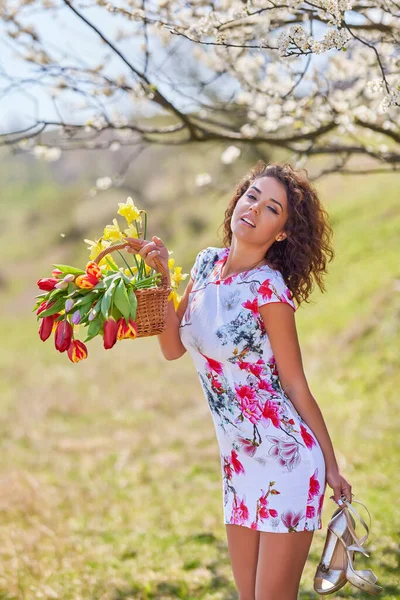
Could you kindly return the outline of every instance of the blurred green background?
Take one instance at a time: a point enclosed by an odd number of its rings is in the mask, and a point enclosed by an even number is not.
[[[52,338],[43,344],[33,308],[39,278],[48,277],[55,262],[84,267],[90,255],[83,238],[96,239],[115,216],[124,227],[124,219],[117,214],[118,204],[131,196],[138,207],[148,210],[148,237],[159,235],[187,274],[199,250],[210,245],[223,246],[221,223],[236,182],[259,157],[256,149],[247,148],[238,161],[227,166],[219,160],[225,147],[218,143],[204,146],[149,148],[131,164],[124,184],[92,196],[86,193],[97,177],[110,175],[121,159],[119,155],[77,151],[50,165],[30,157],[2,155],[0,266],[1,347],[0,592],[1,600],[45,598],[118,600],[171,598],[212,600],[237,598],[229,561],[223,521],[219,456],[212,419],[188,353],[177,361],[165,361],[155,337],[120,342],[110,351],[104,351],[100,337],[88,343],[89,358],[75,365],[54,349]],[[398,178],[394,175],[329,176],[316,182],[334,229],[335,260],[328,266],[325,295],[316,288],[309,303],[298,308],[296,319],[306,375],[312,392],[322,409],[342,471],[352,484],[355,498],[366,504],[373,518],[368,544],[370,558],[356,556],[357,568],[372,568],[384,587],[383,600],[399,598],[400,515],[397,503],[399,495],[400,288],[399,241],[400,213]],[[316,532],[302,579],[300,599],[314,599],[312,580],[322,549],[328,521],[335,507],[328,486],[323,511],[323,530]],[[330,598],[363,598],[368,596],[348,584]],[[196,186],[196,175],[207,171],[212,181],[206,186]],[[291,158],[274,152],[273,161]],[[365,509],[355,506],[367,520]],[[183,293],[188,277],[178,290]]]

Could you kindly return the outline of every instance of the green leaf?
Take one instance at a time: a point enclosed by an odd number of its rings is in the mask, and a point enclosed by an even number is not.
[[[133,287],[129,287],[127,292],[130,305],[130,317],[134,320],[136,319],[137,303],[137,298],[132,288]]]
[[[60,264],[53,264],[54,267],[58,269],[64,274],[70,274],[68,273],[75,274],[85,274],[85,271],[81,269],[76,268],[72,266]]]
[[[75,303],[73,309],[75,309],[83,307],[87,307],[91,305],[96,299],[96,294],[92,293],[88,294],[83,297],[79,297]]]
[[[62,297],[57,300],[54,305],[42,312],[37,316],[40,318],[47,316],[53,315],[54,314],[65,308],[65,301],[64,297]]]
[[[105,292],[101,302],[101,311],[106,321],[109,317],[108,312],[114,295],[117,284],[120,279],[114,276],[113,280],[111,282]]]
[[[125,284],[123,280],[121,279],[118,284],[115,291],[113,300],[117,308],[121,312],[125,319],[129,319],[130,313],[130,304]]]
[[[53,300],[60,296],[65,296],[66,292],[66,290],[60,290],[56,288],[50,291],[48,298],[49,300]]]
[[[102,325],[102,321],[99,313],[96,318],[91,321],[88,328],[88,336],[84,341],[84,343],[88,342],[96,336],[97,336],[100,331]]]
[[[121,312],[117,309],[115,305],[113,305],[111,311],[111,316],[116,320],[114,321],[118,321],[122,316]]]
[[[110,270],[112,270],[114,272],[118,271],[118,267],[115,267],[107,255],[105,258],[110,268]]]
[[[109,317],[108,313],[111,303],[112,297],[112,293],[110,294],[105,293],[101,301],[101,311],[106,321]]]

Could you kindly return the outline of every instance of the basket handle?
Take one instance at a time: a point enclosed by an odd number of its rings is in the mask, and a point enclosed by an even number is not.
[[[131,246],[136,252],[141,248],[142,244],[140,242],[143,241],[138,239],[134,239],[110,246],[102,251],[94,260],[97,264],[108,254],[116,250],[123,249],[127,246]],[[161,273],[162,277],[159,283],[159,287],[163,286],[168,288],[168,281],[167,272],[164,266],[158,257],[154,257],[154,261],[157,271]]]

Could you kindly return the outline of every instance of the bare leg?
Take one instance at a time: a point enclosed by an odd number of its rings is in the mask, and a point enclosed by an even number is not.
[[[255,586],[260,532],[244,526],[230,524],[226,524],[226,531],[228,543],[228,549],[235,582],[239,595],[239,600],[255,600]]]
[[[297,600],[301,577],[313,538],[314,531],[302,531],[298,532],[282,533],[260,532],[260,538],[255,591],[256,600]]]

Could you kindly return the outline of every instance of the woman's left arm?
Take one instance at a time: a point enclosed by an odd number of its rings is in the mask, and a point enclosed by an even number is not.
[[[299,414],[313,432],[319,443],[325,459],[327,481],[334,491],[334,500],[337,501],[343,491],[346,497],[351,501],[351,486],[340,474],[332,443],[321,411],[309,388],[304,372],[299,342],[296,327],[294,312],[290,305],[284,302],[273,302],[259,306],[259,312],[263,320],[275,359],[278,373],[282,388],[288,396]]]

